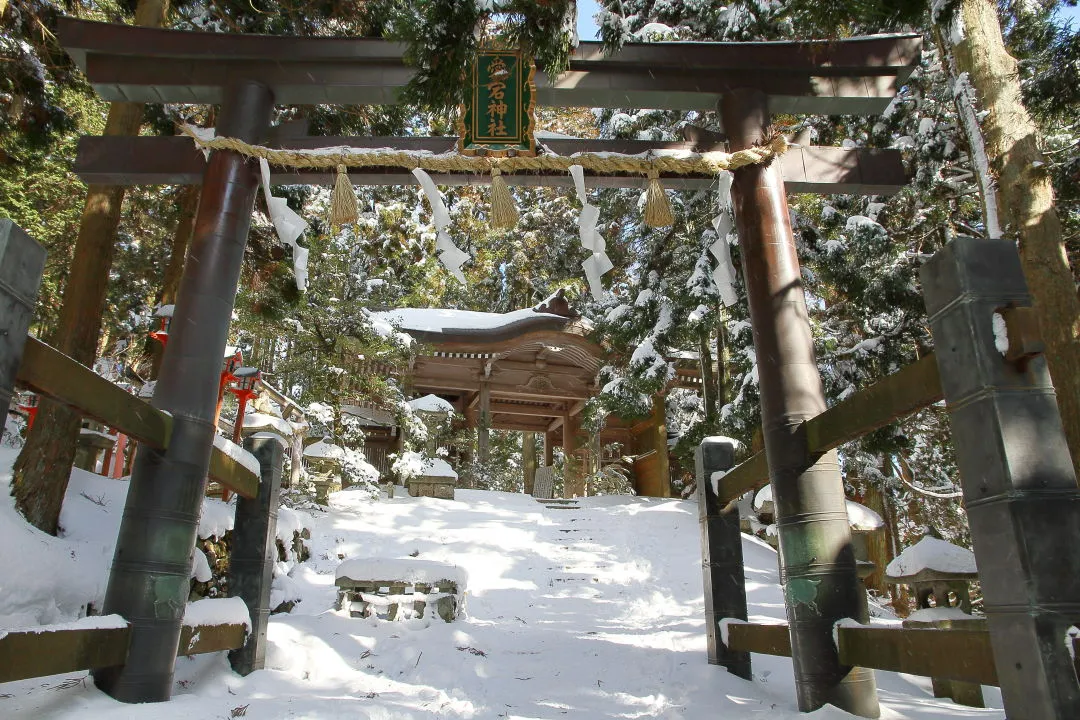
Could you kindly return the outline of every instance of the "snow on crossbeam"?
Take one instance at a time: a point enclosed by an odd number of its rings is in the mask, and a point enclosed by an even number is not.
[[[72,622],[0,632],[0,683],[76,671],[123,665],[126,661],[130,637],[129,622],[119,615],[85,617]],[[189,605],[181,633],[177,655],[190,655],[234,649],[242,646],[250,625],[246,608],[239,598],[203,601]],[[192,613],[191,608],[206,602],[219,603],[212,606],[201,606]]]

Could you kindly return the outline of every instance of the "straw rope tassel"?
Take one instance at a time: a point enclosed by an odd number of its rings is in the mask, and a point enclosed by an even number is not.
[[[347,224],[356,222],[359,216],[358,209],[358,201],[344,164],[337,164],[337,175],[330,201],[329,221],[332,227],[337,228]]]
[[[651,227],[665,227],[673,224],[674,218],[670,202],[658,178],[658,171],[649,169],[644,216],[645,223]]]
[[[512,229],[517,225],[519,218],[519,213],[505,181],[501,176],[502,171],[498,167],[494,167],[491,172],[492,176],[490,200],[492,223],[494,227],[502,229]]]

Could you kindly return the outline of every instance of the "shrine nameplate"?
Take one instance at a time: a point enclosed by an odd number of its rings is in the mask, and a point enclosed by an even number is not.
[[[534,76],[536,64],[519,50],[483,48],[477,52],[476,59],[468,73],[467,103],[461,108],[459,120],[459,153],[466,155],[488,155],[495,156],[518,155],[535,156],[535,142],[533,137],[535,92]]]

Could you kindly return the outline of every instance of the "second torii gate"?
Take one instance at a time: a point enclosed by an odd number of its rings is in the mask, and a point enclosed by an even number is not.
[[[76,168],[83,180],[116,184],[203,183],[199,212],[154,404],[174,415],[173,437],[166,452],[143,448],[138,455],[103,611],[122,614],[133,626],[128,666],[95,673],[96,683],[119,700],[137,702],[168,699],[198,512],[209,460],[217,375],[233,306],[258,180],[255,166],[233,151],[214,151],[207,163],[185,138],[83,138]],[[736,170],[733,194],[760,374],[764,436],[776,503],[799,705],[806,712],[830,703],[867,717],[879,713],[873,676],[863,669],[842,666],[831,638],[835,621],[861,615],[858,580],[835,453],[809,458],[795,428],[826,407],[815,360],[785,191],[887,194],[905,184],[898,152],[803,147],[770,164]],[[248,142],[307,148],[340,145],[439,150],[453,146],[454,138],[300,138],[268,128],[274,104],[391,104],[414,71],[404,65],[402,46],[377,39],[268,37],[168,31],[65,20],[60,22],[60,40],[105,100],[221,104],[217,134]],[[771,114],[874,114],[882,112],[917,62],[921,38],[911,34],[824,42],[778,43],[658,43],[630,46],[604,57],[598,43],[581,43],[563,77],[538,79],[537,101],[542,105],[719,110],[732,151],[764,142]],[[587,151],[639,152],[661,148],[713,150],[712,144],[545,140],[559,154]],[[411,183],[406,171],[366,168],[350,173],[354,184]],[[535,173],[504,176],[508,184],[568,185],[569,177]],[[272,175],[273,182],[330,182],[328,172],[284,172],[279,168]],[[589,177],[592,186],[641,187],[640,176]],[[664,178],[670,188],[699,188],[713,182],[707,175]],[[488,176],[432,173],[439,184],[483,183]]]

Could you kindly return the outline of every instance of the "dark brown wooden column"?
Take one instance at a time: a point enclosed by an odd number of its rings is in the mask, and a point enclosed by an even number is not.
[[[773,491],[784,578],[785,604],[791,635],[792,653],[799,708],[807,713],[829,703],[866,718],[879,716],[874,676],[870,670],[842,666],[832,636],[834,622],[846,617],[866,621],[846,513],[844,493],[835,450],[817,459],[810,457],[800,424],[826,410],[820,375],[816,365],[803,288],[782,177],[776,164],[747,166],[735,172],[733,199],[758,366],[763,432]],[[740,89],[725,92],[719,106],[732,151],[744,149],[764,140],[770,123],[766,96],[760,91]]]
[[[563,495],[566,499],[585,495],[584,463],[580,450],[578,434],[581,430],[581,414],[570,414],[569,409],[563,419],[564,484]]]
[[[172,414],[173,428],[168,449],[163,451],[144,446],[138,450],[116,547],[103,610],[124,616],[131,624],[131,638],[126,665],[93,671],[96,685],[123,702],[154,702],[170,699],[175,657],[188,594],[193,552],[212,446],[219,377],[258,183],[258,165],[231,151],[214,151],[207,168],[189,259],[183,276],[153,405]],[[274,99],[269,89],[256,83],[243,83],[229,88],[219,116],[218,134],[252,142],[262,142],[268,126]]]
[[[534,486],[537,466],[536,439],[536,432],[526,431],[522,433],[523,477],[523,490],[525,494],[532,494]]]
[[[485,378],[481,378],[479,389],[479,405],[477,423],[477,450],[478,460],[486,472],[489,468],[490,456],[490,428],[491,424],[490,401],[490,382]]]

